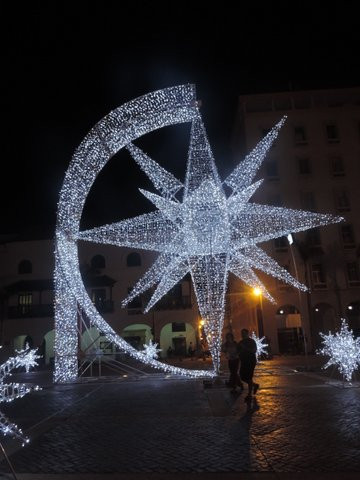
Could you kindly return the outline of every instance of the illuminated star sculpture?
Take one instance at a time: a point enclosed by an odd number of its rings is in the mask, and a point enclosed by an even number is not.
[[[323,340],[323,347],[316,352],[330,357],[327,363],[322,367],[325,369],[333,365],[336,366],[343,377],[347,382],[351,381],[353,373],[360,365],[360,338],[355,338],[352,331],[349,328],[345,319],[342,319],[340,332],[333,334],[330,333],[327,335],[320,333]]]
[[[162,351],[162,349],[157,349],[158,344],[157,343],[153,343],[151,339],[150,339],[148,344],[144,344],[144,353],[147,357],[152,358],[158,358],[158,353]]]
[[[6,376],[11,376],[11,372],[15,369],[25,365],[24,359],[27,355],[23,349],[17,357],[11,357],[4,363],[0,365],[0,403],[6,402],[7,403],[14,401],[16,399],[21,398],[33,390],[40,390],[39,386],[29,387],[22,383],[3,383]],[[9,421],[7,417],[0,411],[0,432],[4,435],[9,435],[20,440],[23,446],[30,440],[25,436],[20,428],[15,424]]]
[[[191,274],[201,315],[204,321],[204,328],[216,371],[219,372],[219,364],[224,313],[225,295],[229,271],[233,273],[251,287],[258,287],[267,299],[274,301],[253,269],[260,270],[303,290],[307,289],[281,267],[257,245],[262,242],[318,226],[340,221],[341,217],[257,204],[249,201],[263,180],[254,182],[256,174],[284,122],[285,117],[269,132],[224,182],[233,192],[227,197],[217,171],[212,153],[200,115],[192,122],[186,177],[184,185],[132,143],[126,145],[135,160],[148,176],[161,195],[140,190],[145,197],[153,203],[157,211],[116,223],[80,232],[79,237],[83,240],[157,251],[161,253],[153,265],[138,282],[123,303],[123,307],[147,289],[157,286],[145,310],[147,312],[173,287],[187,274]],[[183,192],[180,200],[177,194],[182,188]]]
[[[34,367],[38,366],[38,364],[37,360],[41,358],[41,355],[37,355],[37,353],[38,349],[30,349],[29,345],[27,342],[26,345],[24,349],[20,350],[15,350],[18,355],[19,361],[19,366],[24,366],[27,373],[31,370],[29,369]]]
[[[259,358],[263,355],[267,355],[268,353],[266,347],[268,347],[268,344],[264,343],[265,339],[265,336],[261,337],[262,338],[257,337],[256,333],[255,332],[251,332],[253,333],[249,336],[256,342],[257,349],[256,354],[256,360],[258,361]]]
[[[228,273],[232,272],[250,286],[262,289],[262,295],[273,301],[254,270],[260,270],[302,289],[307,289],[293,278],[259,247],[260,243],[295,232],[339,221],[340,217],[256,204],[249,201],[262,182],[254,180],[257,172],[285,120],[281,120],[257,145],[224,182],[220,180],[199,111],[194,85],[180,85],[152,92],[132,100],[110,112],[91,129],[75,151],[65,176],[58,204],[55,255],[55,358],[54,381],[65,382],[76,380],[78,373],[78,311],[85,313],[91,323],[119,348],[140,361],[167,372],[197,377],[218,375]],[[214,371],[185,369],[151,359],[127,343],[104,319],[94,305],[84,285],[79,268],[79,244],[82,240],[154,251],[160,253],[154,264],[137,283],[124,302],[124,306],[147,289],[154,288],[154,293],[145,311],[147,311],[189,272],[192,278],[206,337],[212,355]],[[152,182],[158,194],[141,191],[157,207],[155,212],[85,231],[80,230],[81,217],[87,196],[98,175],[112,157],[123,148],[127,149]],[[186,178],[183,184],[133,143],[137,139],[160,128],[188,122],[192,124]]]

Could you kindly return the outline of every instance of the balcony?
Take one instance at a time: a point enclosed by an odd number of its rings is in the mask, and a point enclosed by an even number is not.
[[[28,305],[8,306],[8,319],[23,318],[31,318],[50,317],[54,317],[54,308],[53,304],[41,304],[37,305]]]

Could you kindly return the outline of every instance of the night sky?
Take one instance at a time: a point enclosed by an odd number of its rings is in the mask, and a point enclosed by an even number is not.
[[[360,85],[359,47],[360,43],[360,23],[354,2],[341,2],[341,6],[323,2],[315,7],[309,2],[256,2],[253,7],[245,7],[243,2],[237,2],[238,8],[230,7],[231,2],[215,3],[216,7],[194,7],[197,2],[166,2],[166,10],[161,10],[158,2],[35,2],[23,7],[20,3],[7,7],[1,6],[1,104],[2,132],[1,233],[18,233],[24,236],[54,236],[56,205],[65,172],[73,152],[89,129],[107,113],[121,104],[147,92],[168,86],[191,82],[197,85],[198,98],[202,100],[202,113],[221,176],[229,172],[237,161],[231,150],[230,141],[238,94],[288,90],[356,86]],[[92,188],[84,210],[83,227],[95,226],[150,211],[153,207],[138,193],[138,187],[154,190],[126,152],[120,152],[107,165]],[[185,170],[189,125],[162,129],[136,142],[165,167],[183,179]]]

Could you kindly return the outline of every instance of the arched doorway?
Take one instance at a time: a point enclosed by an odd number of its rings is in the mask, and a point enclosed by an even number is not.
[[[142,350],[144,349],[143,345],[149,343],[149,339],[153,340],[153,336],[151,332],[151,327],[146,324],[132,324],[124,328],[122,332],[122,337],[131,345],[138,350]]]
[[[350,303],[349,303],[346,308],[346,315],[348,320],[349,326],[352,329],[355,336],[360,337],[360,301],[354,301]]]
[[[337,327],[339,322],[337,321],[335,309],[330,304],[324,303],[318,303],[313,307],[312,324],[312,328],[314,348],[316,349],[320,347],[322,343],[322,339],[320,333],[328,334],[329,331],[334,332]]]
[[[291,354],[293,355],[302,353],[304,350],[304,341],[301,320],[301,316],[300,312],[296,306],[291,304],[286,304],[279,307],[276,312],[275,316],[278,328],[277,328],[279,352],[281,354]]]
[[[187,353],[190,343],[196,348],[196,333],[194,327],[189,323],[169,323],[164,325],[160,333],[160,345],[162,349],[162,356],[167,357],[173,355],[182,357],[187,355]]]

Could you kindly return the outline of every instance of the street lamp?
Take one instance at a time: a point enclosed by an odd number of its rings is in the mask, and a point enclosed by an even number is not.
[[[258,328],[258,333],[260,338],[264,336],[263,316],[262,301],[262,291],[259,287],[255,287],[254,289],[253,287],[253,295],[258,298],[258,302],[256,308],[256,313]]]
[[[304,327],[302,313],[303,308],[302,301],[302,296],[300,290],[298,289],[299,306],[300,310],[300,323],[302,331],[303,340],[304,346],[304,353],[305,357],[306,367],[307,371],[309,369],[308,358],[307,344],[305,328]],[[292,246],[294,243],[294,239],[291,233],[287,236],[288,243],[289,243],[292,260],[294,265],[295,273],[297,281],[299,281],[299,278],[297,266]]]

